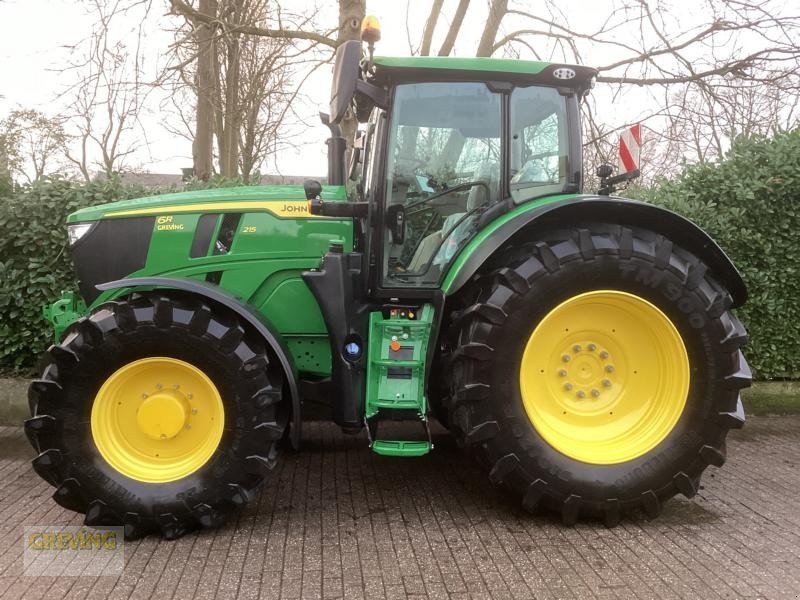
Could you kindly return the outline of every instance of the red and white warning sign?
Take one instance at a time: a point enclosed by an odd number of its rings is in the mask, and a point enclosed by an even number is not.
[[[619,173],[625,173],[639,169],[640,163],[641,129],[639,122],[623,131],[620,136],[619,153]]]

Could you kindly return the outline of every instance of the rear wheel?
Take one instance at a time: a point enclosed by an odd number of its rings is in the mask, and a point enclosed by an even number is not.
[[[57,488],[53,498],[64,507],[86,514],[86,525],[124,525],[126,537],[132,538],[156,531],[171,539],[199,526],[214,527],[249,500],[275,467],[287,417],[282,401],[282,371],[260,339],[250,333],[234,314],[189,297],[138,296],[101,306],[76,324],[61,344],[48,350],[51,360],[40,379],[30,384],[31,419],[26,422],[26,433],[39,455],[32,461],[35,471]]]
[[[579,229],[549,232],[521,252],[519,247],[507,252],[507,266],[483,275],[468,292],[474,300],[453,315],[450,330],[450,394],[443,400],[451,429],[464,444],[472,447],[491,470],[489,477],[514,491],[528,510],[542,506],[560,512],[565,523],[573,523],[581,516],[602,517],[611,526],[626,512],[642,508],[651,518],[659,514],[663,502],[679,491],[689,497],[696,493],[702,471],[709,465],[721,466],[725,458],[725,438],[729,429],[743,425],[744,417],[738,391],[750,383],[750,372],[739,348],[747,341],[743,326],[729,311],[730,297],[713,279],[700,259],[650,231],[592,222]]]

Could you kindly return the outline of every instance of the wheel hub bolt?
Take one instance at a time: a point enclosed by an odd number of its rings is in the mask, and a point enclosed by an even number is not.
[[[563,355],[562,357],[562,361],[565,362],[565,363],[570,361],[570,356],[568,355]]]
[[[600,393],[600,391],[596,389],[592,389],[591,391],[591,395],[596,398],[599,397]]]
[[[607,379],[603,379],[602,381],[602,385],[605,387],[609,387],[612,385],[611,381]]]
[[[583,390],[579,390],[576,395],[577,395],[577,397],[582,399],[583,398],[585,397],[585,393]]]
[[[588,344],[587,348],[590,352],[594,352],[595,351],[597,347],[595,344],[591,343],[589,344]]]
[[[197,408],[192,408],[191,413],[192,415],[196,415],[198,412]]]
[[[582,347],[578,344],[577,344],[573,346],[573,351],[576,353],[580,352],[582,349]]]
[[[567,376],[567,372],[565,369],[561,369],[558,371],[558,375],[562,377],[563,377]]]
[[[163,388],[162,384],[158,383],[157,385],[156,383],[156,389],[161,390]]]
[[[148,396],[147,392],[142,394],[142,399],[146,399]]]
[[[571,383],[566,383],[564,384],[564,388],[566,391],[570,391],[573,387]]]
[[[173,386],[175,390],[177,390],[181,387],[180,386],[179,384],[174,384],[174,386]]]
[[[611,373],[615,370],[613,365],[607,365],[605,368],[606,372]]]
[[[191,400],[193,398],[193,394],[192,393],[188,393],[187,395],[187,399]]]
[[[600,357],[603,359],[607,359],[609,357],[609,353],[606,351],[601,351],[600,353]]]

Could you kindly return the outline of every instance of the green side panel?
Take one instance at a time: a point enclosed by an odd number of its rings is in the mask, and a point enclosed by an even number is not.
[[[285,270],[276,273],[265,281],[252,297],[251,301],[270,321],[278,330],[286,334],[326,334],[326,328],[323,317],[315,298],[306,284],[301,277],[301,272]],[[303,319],[298,319],[298,314],[303,315]]]
[[[386,57],[380,56],[373,59],[377,67],[419,69],[438,69],[502,73],[527,74],[538,74],[553,63],[547,62],[507,59],[490,58],[446,57],[431,56],[419,57]]]
[[[200,215],[196,214],[178,214],[161,216],[155,222],[146,264],[140,273],[154,274],[158,270],[178,265],[185,265],[189,259],[189,252]]]
[[[322,377],[330,375],[331,369],[331,350],[328,336],[286,336],[285,340],[299,372]]]
[[[155,276],[217,281],[222,289],[243,300],[266,317],[288,344],[301,373],[325,376],[330,374],[331,364],[327,330],[316,300],[302,278],[302,272],[319,267],[321,258],[333,243],[342,244],[346,252],[353,248],[353,220],[308,215],[303,189],[298,186],[277,186],[268,188],[240,188],[175,194],[94,207],[95,213],[80,211],[72,215],[73,220],[86,220],[88,216],[114,218],[113,213],[135,210],[138,217],[144,214],[156,215],[145,266],[127,277]],[[205,256],[189,257],[200,217],[205,214],[220,214]],[[222,214],[241,213],[228,251],[215,255],[215,240],[223,221]],[[124,293],[124,289],[104,292],[93,302],[92,307]],[[344,187],[328,187],[326,195],[334,200],[345,200]],[[264,190],[269,190],[273,200],[264,199]]]
[[[504,224],[530,211],[551,203],[580,198],[579,194],[560,194],[526,202],[518,206],[514,209],[492,221],[477,234],[460,252],[456,258],[451,264],[441,286],[444,293],[447,294],[459,272],[473,253]]]

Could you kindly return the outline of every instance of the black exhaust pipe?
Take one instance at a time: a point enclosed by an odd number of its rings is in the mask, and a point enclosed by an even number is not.
[[[331,123],[328,113],[320,112],[321,121],[329,128],[331,136],[326,142],[328,149],[328,168],[327,181],[328,185],[344,185],[346,178],[346,166],[345,162],[346,144],[346,140],[342,135],[341,127],[337,124]]]

